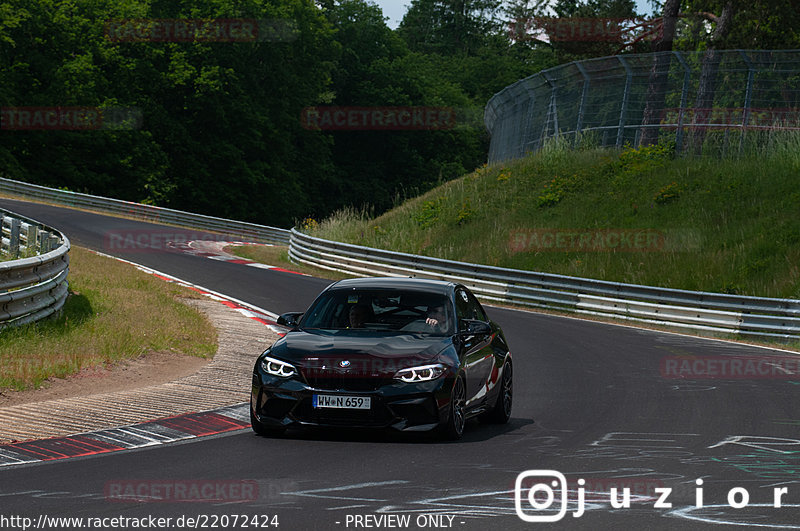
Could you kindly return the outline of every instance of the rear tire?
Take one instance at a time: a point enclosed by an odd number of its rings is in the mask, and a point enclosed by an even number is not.
[[[275,427],[267,426],[256,418],[251,405],[250,412],[250,419],[251,427],[254,433],[260,436],[277,436],[281,435],[286,431],[286,427]]]
[[[445,424],[441,427],[441,435],[444,440],[458,440],[462,438],[466,421],[466,391],[463,378],[459,376],[455,381],[451,393],[448,419]]]
[[[502,378],[496,402],[492,409],[482,414],[479,419],[484,422],[496,424],[506,424],[510,419],[513,402],[513,375],[512,364],[507,361],[504,365]]]

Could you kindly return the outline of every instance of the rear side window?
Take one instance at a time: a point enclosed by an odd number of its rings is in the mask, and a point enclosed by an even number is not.
[[[463,289],[458,289],[456,292],[456,302],[457,316],[459,320],[464,319],[471,319],[484,321],[488,320],[486,315],[479,303],[472,294]]]

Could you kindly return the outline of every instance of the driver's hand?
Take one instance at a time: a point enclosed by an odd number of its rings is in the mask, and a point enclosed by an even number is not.
[[[426,319],[426,324],[432,326],[437,326],[438,324],[438,320],[434,318],[429,317],[427,318]]]

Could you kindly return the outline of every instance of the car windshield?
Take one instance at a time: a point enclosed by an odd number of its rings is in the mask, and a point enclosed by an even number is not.
[[[327,291],[318,298],[302,319],[299,327],[309,329],[335,329],[366,330],[438,335],[450,335],[454,321],[451,308],[447,298],[441,294],[391,289],[341,289]]]

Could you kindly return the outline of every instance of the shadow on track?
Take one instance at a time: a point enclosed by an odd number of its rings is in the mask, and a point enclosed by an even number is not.
[[[389,429],[382,430],[346,428],[292,427],[284,434],[276,436],[264,436],[265,439],[317,441],[368,443],[432,444],[458,444],[484,442],[499,436],[514,432],[526,426],[534,423],[534,419],[512,418],[507,425],[484,424],[475,419],[468,420],[463,438],[457,441],[448,441],[438,438],[435,433],[429,432],[414,433],[400,432]]]

